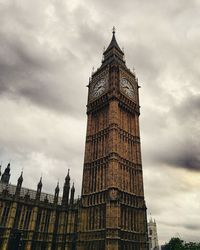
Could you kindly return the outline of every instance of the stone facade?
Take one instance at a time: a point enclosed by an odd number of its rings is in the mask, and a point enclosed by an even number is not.
[[[69,172],[66,178],[63,190],[63,197],[59,198],[59,185],[55,189],[55,194],[53,195],[42,193],[42,179],[40,179],[37,187],[37,191],[28,189],[22,187],[23,177],[21,173],[16,186],[9,184],[10,172],[10,164],[9,164],[2,175],[0,183],[0,250],[14,250],[18,249],[37,250],[72,249],[76,250],[77,227],[78,209],[79,201],[74,199],[75,190],[74,185],[71,188],[71,194],[69,200],[70,184]]]
[[[22,188],[23,178],[21,174],[16,187],[8,184],[10,176],[10,166],[7,167],[2,177],[0,188],[0,239],[1,249],[33,249],[86,250],[148,250],[148,239],[146,213],[146,207],[144,197],[139,122],[140,109],[139,102],[139,85],[135,74],[128,69],[125,63],[124,54],[117,43],[115,36],[115,30],[110,44],[104,53],[104,57],[100,68],[92,74],[88,84],[87,127],[81,199],[74,202],[74,187],[71,188],[71,197],[69,201],[70,185],[69,172],[64,183],[62,199],[58,195],[60,187],[56,187],[54,196],[42,193],[42,179],[38,184],[37,191],[29,190]]]

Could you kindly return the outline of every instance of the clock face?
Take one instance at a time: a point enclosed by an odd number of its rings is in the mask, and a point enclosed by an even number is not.
[[[99,96],[105,92],[106,88],[106,80],[103,78],[99,80],[94,86],[92,90],[92,96],[95,98],[99,97]]]
[[[121,91],[129,97],[131,98],[135,97],[135,91],[131,83],[125,78],[121,78],[120,83],[120,87]]]

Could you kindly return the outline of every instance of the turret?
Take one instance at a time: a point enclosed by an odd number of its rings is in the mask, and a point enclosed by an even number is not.
[[[39,182],[37,186],[36,199],[36,200],[40,200],[40,198],[42,187],[42,177],[41,177]]]
[[[69,171],[68,169],[68,173],[65,179],[65,181],[63,189],[62,205],[65,206],[69,205],[68,204],[69,198],[70,184],[70,180]]]
[[[10,183],[9,182],[10,176],[10,164],[9,162],[7,166],[4,171],[4,172],[1,177],[1,182],[5,183],[6,184]]]
[[[150,250],[158,250],[159,248],[158,237],[157,232],[157,228],[155,218],[153,221],[152,217],[151,217],[148,224],[148,232],[149,238]]]
[[[59,183],[58,181],[56,188],[55,189],[54,200],[54,204],[57,204],[58,203],[59,191],[60,190],[59,187]]]
[[[21,189],[23,180],[23,172],[21,172],[21,174],[19,178],[18,179],[15,193],[16,196],[19,196],[20,194]]]
[[[74,197],[75,191],[74,182],[71,189],[70,202],[70,204],[73,205],[74,203]]]

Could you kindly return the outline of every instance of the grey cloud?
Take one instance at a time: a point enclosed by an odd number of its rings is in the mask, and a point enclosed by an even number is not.
[[[200,133],[199,125],[200,109],[200,95],[196,94],[190,94],[185,98],[178,104],[176,106],[172,105],[171,109],[167,115],[167,119],[172,121],[167,122],[172,124],[177,124],[176,131],[176,135],[171,137],[171,141],[167,142],[168,145],[164,153],[156,158],[173,166],[181,167],[193,170],[200,170],[200,143],[198,137]],[[171,144],[171,149],[169,148]]]
[[[159,166],[164,164],[169,166],[199,171],[200,169],[200,148],[199,137],[200,131],[199,127],[200,107],[200,97],[198,93],[194,94],[189,91],[184,93],[185,97],[178,101],[171,95],[172,102],[169,102],[167,109],[163,110],[161,104],[161,110],[157,109],[154,104],[149,107],[144,107],[146,115],[144,113],[141,121],[142,123],[142,134],[146,139],[147,145],[144,141],[144,153],[151,163]],[[159,146],[151,147],[150,141],[153,145],[157,145]],[[148,121],[148,123],[144,122]]]
[[[174,227],[174,228],[181,227],[183,226],[186,230],[187,229],[194,231],[199,231],[200,229],[200,224],[199,226],[196,222],[195,224],[193,223],[194,224],[190,223],[179,223],[176,221],[173,223],[161,222],[167,226]]]
[[[182,156],[176,161],[173,162],[180,166],[183,167],[196,170],[200,170],[200,159],[197,155],[196,157],[196,152],[193,152],[193,150],[191,154],[190,152],[188,156],[186,155]]]
[[[43,30],[41,25],[41,30],[36,29],[31,30],[31,37],[30,34],[30,29],[35,22],[35,19],[27,20],[28,18],[19,19],[16,13],[13,17],[6,12],[5,18],[9,17],[9,21],[15,23],[16,29],[11,29],[9,35],[5,34],[4,26],[1,26],[0,33],[1,48],[0,55],[0,85],[1,95],[11,96],[11,98],[24,98],[32,102],[36,105],[46,108],[67,113],[74,115],[76,114],[80,116],[80,110],[79,106],[83,107],[86,99],[80,101],[80,106],[76,105],[73,101],[73,95],[83,96],[79,89],[80,77],[79,75],[72,73],[73,72],[81,67],[82,61],[73,52],[73,48],[70,48],[71,43],[69,39],[67,45],[60,45],[57,49],[52,47],[50,42],[41,43],[39,38]],[[49,40],[53,42],[53,46],[57,46],[54,40],[53,34],[48,34]],[[29,22],[28,26],[24,25],[23,29],[21,29],[22,21]],[[15,8],[20,17],[20,8]],[[70,92],[71,93],[66,99],[66,93]],[[86,78],[83,86],[87,85]],[[86,96],[86,89],[83,94]]]
[[[185,228],[193,230],[198,231],[200,230],[200,225],[188,224],[184,225]]]
[[[199,117],[200,117],[200,95],[199,93],[193,94],[189,92],[187,96],[183,99],[181,103],[180,103],[174,107],[172,107],[172,111],[174,114],[174,118],[180,122],[182,124],[189,123],[192,125],[195,125],[190,123],[196,122],[197,122]]]

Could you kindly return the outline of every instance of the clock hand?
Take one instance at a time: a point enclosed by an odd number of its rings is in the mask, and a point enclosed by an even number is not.
[[[128,89],[130,88],[127,86],[122,87]]]
[[[99,86],[97,90],[98,91],[102,86]]]

